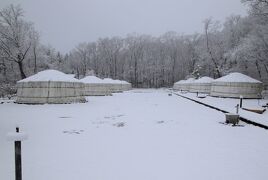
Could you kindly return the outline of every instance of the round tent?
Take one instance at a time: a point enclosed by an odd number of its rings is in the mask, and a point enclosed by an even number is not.
[[[31,104],[43,104],[47,103],[52,104],[59,104],[72,103],[85,102],[84,91],[84,84],[78,80],[63,73],[55,70],[45,70],[27,78],[17,82],[17,98],[16,103]]]
[[[121,87],[123,91],[127,91],[132,89],[132,87],[131,83],[130,83],[126,81],[121,81]]]
[[[103,82],[105,81],[95,76],[88,76],[80,80],[81,83],[82,81],[85,85],[85,96],[100,96],[111,95],[111,92],[108,85],[105,83]]]
[[[184,86],[184,84],[185,80],[181,80],[179,81],[175,83],[174,82],[173,89],[176,90],[180,90],[178,91],[182,90],[182,86]]]
[[[261,93],[263,86],[262,82],[240,73],[231,73],[228,75],[215,80],[212,82],[211,91],[211,96],[224,97],[239,98],[241,95],[245,98],[259,98],[261,97]]]
[[[107,87],[111,93],[122,92],[122,91],[117,90],[119,89],[118,86],[119,88],[118,82],[115,82],[115,80],[109,78],[105,78],[103,79],[104,85],[105,83]]]
[[[186,80],[182,83],[182,89],[180,90],[185,91],[190,91],[190,88],[192,84],[195,80],[194,78],[190,78]]]
[[[194,92],[203,93],[210,94],[212,81],[215,79],[208,77],[203,77],[201,78],[200,78],[196,80],[191,84],[190,88],[190,92]]]
[[[113,80],[114,84],[115,82],[114,90],[115,92],[119,92],[131,90],[132,87],[131,84],[125,81],[117,80]]]
[[[113,80],[113,84],[114,84],[112,87],[112,92],[123,92],[122,83],[120,80]]]

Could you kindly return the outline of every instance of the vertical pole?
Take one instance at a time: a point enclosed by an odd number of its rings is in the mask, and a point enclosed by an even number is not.
[[[21,141],[15,141],[15,180],[22,180],[22,173],[21,158]],[[16,127],[16,132],[18,133],[19,131],[19,127]]]
[[[243,100],[243,96],[240,96],[240,108],[242,108]]]
[[[240,113],[239,112],[239,104],[237,104],[236,107],[236,114]]]

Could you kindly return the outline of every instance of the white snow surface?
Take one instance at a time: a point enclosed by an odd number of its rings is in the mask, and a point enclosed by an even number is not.
[[[103,80],[95,76],[86,76],[88,77],[84,77],[83,79],[80,79],[80,82],[87,83],[104,83]]]
[[[28,134],[24,132],[18,132],[20,133],[13,132],[9,132],[7,135],[7,140],[10,141],[23,141],[28,139]]]
[[[234,72],[236,73],[231,73],[227,75],[222,77],[215,80],[213,81],[216,82],[240,82],[255,83],[261,83],[261,82],[246,75],[240,73]]]
[[[22,143],[23,179],[32,180],[65,180],[84,179],[107,180],[182,180],[235,179],[251,180],[253,179],[264,180],[268,179],[267,171],[268,167],[268,134],[266,130],[242,123],[236,127],[220,124],[225,121],[225,114],[200,105],[174,95],[170,97],[165,89],[155,90],[135,89],[124,93],[103,97],[89,97],[87,103],[80,104],[52,105],[25,105],[9,103],[0,104],[0,112],[1,116],[0,123],[0,180],[14,179],[14,143],[6,140],[6,133],[15,130],[16,125],[20,126],[21,131],[29,133],[30,138]]]
[[[214,79],[209,77],[202,77],[194,81],[194,83],[212,83],[210,82],[214,81]]]
[[[236,113],[236,105],[240,103],[240,99],[228,98],[222,98],[206,96],[204,99],[196,97],[196,93],[185,93],[183,94],[179,92],[175,92],[179,94],[190,98],[201,102],[221,109],[232,113]],[[268,111],[264,112],[263,114],[259,114],[241,109],[239,109],[239,115],[243,117],[261,124],[268,126]],[[268,101],[267,99],[258,99],[260,100],[252,99],[243,99],[242,107],[244,108],[251,109],[263,109],[262,105],[265,105]]]
[[[71,76],[59,71],[55,70],[45,70],[40,72],[39,72],[36,74],[22,80],[18,81],[19,82],[44,82],[49,81],[66,82],[79,82],[79,80],[72,77]]]

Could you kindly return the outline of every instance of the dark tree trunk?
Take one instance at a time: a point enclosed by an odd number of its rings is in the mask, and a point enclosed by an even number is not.
[[[19,67],[21,79],[25,79],[26,77],[26,76],[23,69],[23,65],[22,61],[19,61],[17,62]]]
[[[135,58],[134,67],[134,77],[135,87],[139,86],[138,85],[137,78],[137,61]]]
[[[34,58],[34,73],[37,73],[37,58],[36,51],[36,47],[33,48]]]

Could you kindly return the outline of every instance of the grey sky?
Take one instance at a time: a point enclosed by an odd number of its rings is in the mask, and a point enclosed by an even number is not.
[[[122,36],[135,32],[141,34],[148,34],[157,36],[168,31],[175,31],[181,33],[188,34],[198,32],[202,32],[203,28],[203,20],[209,17],[222,21],[231,14],[246,15],[246,7],[240,3],[240,0],[0,0],[0,7],[4,7],[12,3],[21,5],[25,11],[25,16],[27,20],[34,22],[36,28],[41,34],[41,39],[43,43],[50,44],[58,50],[62,52],[67,52],[76,46],[79,42],[87,42],[94,41],[101,37]]]

